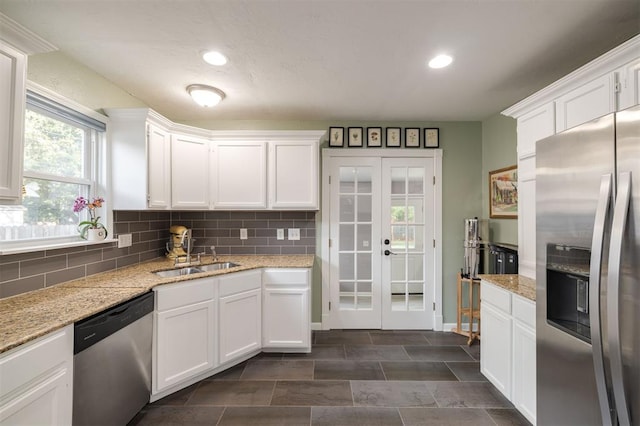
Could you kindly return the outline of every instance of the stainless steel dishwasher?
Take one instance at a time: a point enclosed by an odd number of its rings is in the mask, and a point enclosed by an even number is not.
[[[152,327],[152,312],[154,308],[154,293],[150,292],[76,323],[74,329],[74,377],[73,400],[73,425],[125,425],[149,402],[151,389]]]

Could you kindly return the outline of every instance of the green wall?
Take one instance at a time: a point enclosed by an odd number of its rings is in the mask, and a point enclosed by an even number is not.
[[[482,217],[489,220],[489,241],[507,243],[518,245],[518,221],[514,219],[489,219],[489,191],[488,172],[517,164],[517,147],[516,120],[499,114],[495,114],[482,122]]]
[[[473,217],[486,217],[486,171],[515,163],[515,126],[503,121],[512,119],[496,116],[482,122],[436,122],[432,121],[412,122],[292,121],[197,121],[183,123],[204,128],[226,130],[240,129],[251,130],[326,130],[329,126],[388,127],[440,127],[440,147],[443,151],[443,260],[442,264],[443,278],[443,314],[445,323],[456,322],[456,275],[462,266],[464,218]],[[110,107],[146,107],[144,103],[98,74],[57,52],[31,56],[29,60],[28,76],[30,80],[94,110]],[[317,266],[314,277],[312,321],[317,322],[321,321],[321,289],[320,270]],[[510,242],[517,241],[516,220],[495,224],[498,235],[510,235]],[[512,153],[507,156],[504,147],[513,143]],[[483,141],[489,144],[486,148]]]

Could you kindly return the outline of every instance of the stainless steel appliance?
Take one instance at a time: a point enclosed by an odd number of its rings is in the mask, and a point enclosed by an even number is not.
[[[484,246],[482,240],[488,236],[488,222],[474,218],[472,219],[465,219],[464,262],[462,272],[462,276],[466,278],[476,278],[481,271],[482,263],[481,252]]]
[[[618,113],[606,116],[538,142],[536,147],[537,257],[537,422],[541,425],[640,425],[640,106]]]
[[[490,268],[488,273],[493,274],[518,274],[518,248],[516,245],[505,243],[489,243],[489,257],[490,259],[489,264]]]
[[[154,293],[150,292],[75,324],[74,331],[74,356],[73,425],[125,425],[149,402],[151,390],[152,313],[154,306]]]

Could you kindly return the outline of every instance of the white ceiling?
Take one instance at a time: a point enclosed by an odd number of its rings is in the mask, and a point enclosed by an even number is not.
[[[391,120],[414,121],[449,120],[481,120],[513,104],[640,32],[640,0],[224,0],[0,0],[0,11],[58,47],[60,51],[91,68],[172,120]],[[194,83],[209,84],[224,90],[228,97],[214,109],[203,109],[193,104],[184,87]],[[228,55],[229,64],[221,68],[205,64],[199,52],[213,47]],[[429,70],[424,62],[441,51],[455,56],[452,66],[441,70]]]

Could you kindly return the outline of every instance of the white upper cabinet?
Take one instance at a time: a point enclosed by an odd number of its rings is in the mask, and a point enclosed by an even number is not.
[[[640,104],[640,58],[627,64],[617,71],[618,85],[618,109],[621,110],[626,109],[632,106]]]
[[[104,112],[110,117],[109,127],[112,162],[112,189],[114,210],[130,210],[165,209],[170,207],[170,134],[168,130],[169,123],[161,116],[149,109],[131,108],[133,109],[108,109]]]
[[[190,209],[205,209],[209,207],[209,142],[204,139],[187,135],[173,134],[171,138],[171,196],[173,208]]]
[[[0,200],[12,202],[17,202],[21,199],[24,119],[26,88],[26,71],[27,55],[5,43],[0,40],[0,93],[3,93],[0,97]]]
[[[640,103],[640,35],[630,40],[504,111],[501,114],[518,119],[518,196],[519,200],[518,217],[519,274],[535,279],[536,255],[536,204],[535,183],[536,179],[535,146],[537,141],[544,138],[604,115],[627,108]]]
[[[212,202],[214,209],[265,209],[267,205],[267,145],[265,141],[217,141],[213,143],[211,168]]]
[[[304,141],[274,141],[269,143],[269,181],[270,207],[274,209],[308,209],[313,210],[318,209],[318,178],[319,174],[318,165],[319,164],[317,139]]]
[[[170,207],[171,181],[170,171],[171,161],[170,157],[171,137],[170,133],[166,130],[160,127],[150,123],[147,127],[147,143],[148,191],[148,208],[166,208]]]
[[[586,84],[560,97],[555,101],[556,109],[556,133],[560,132],[591,120],[605,115],[615,111],[615,73],[609,73]]]

